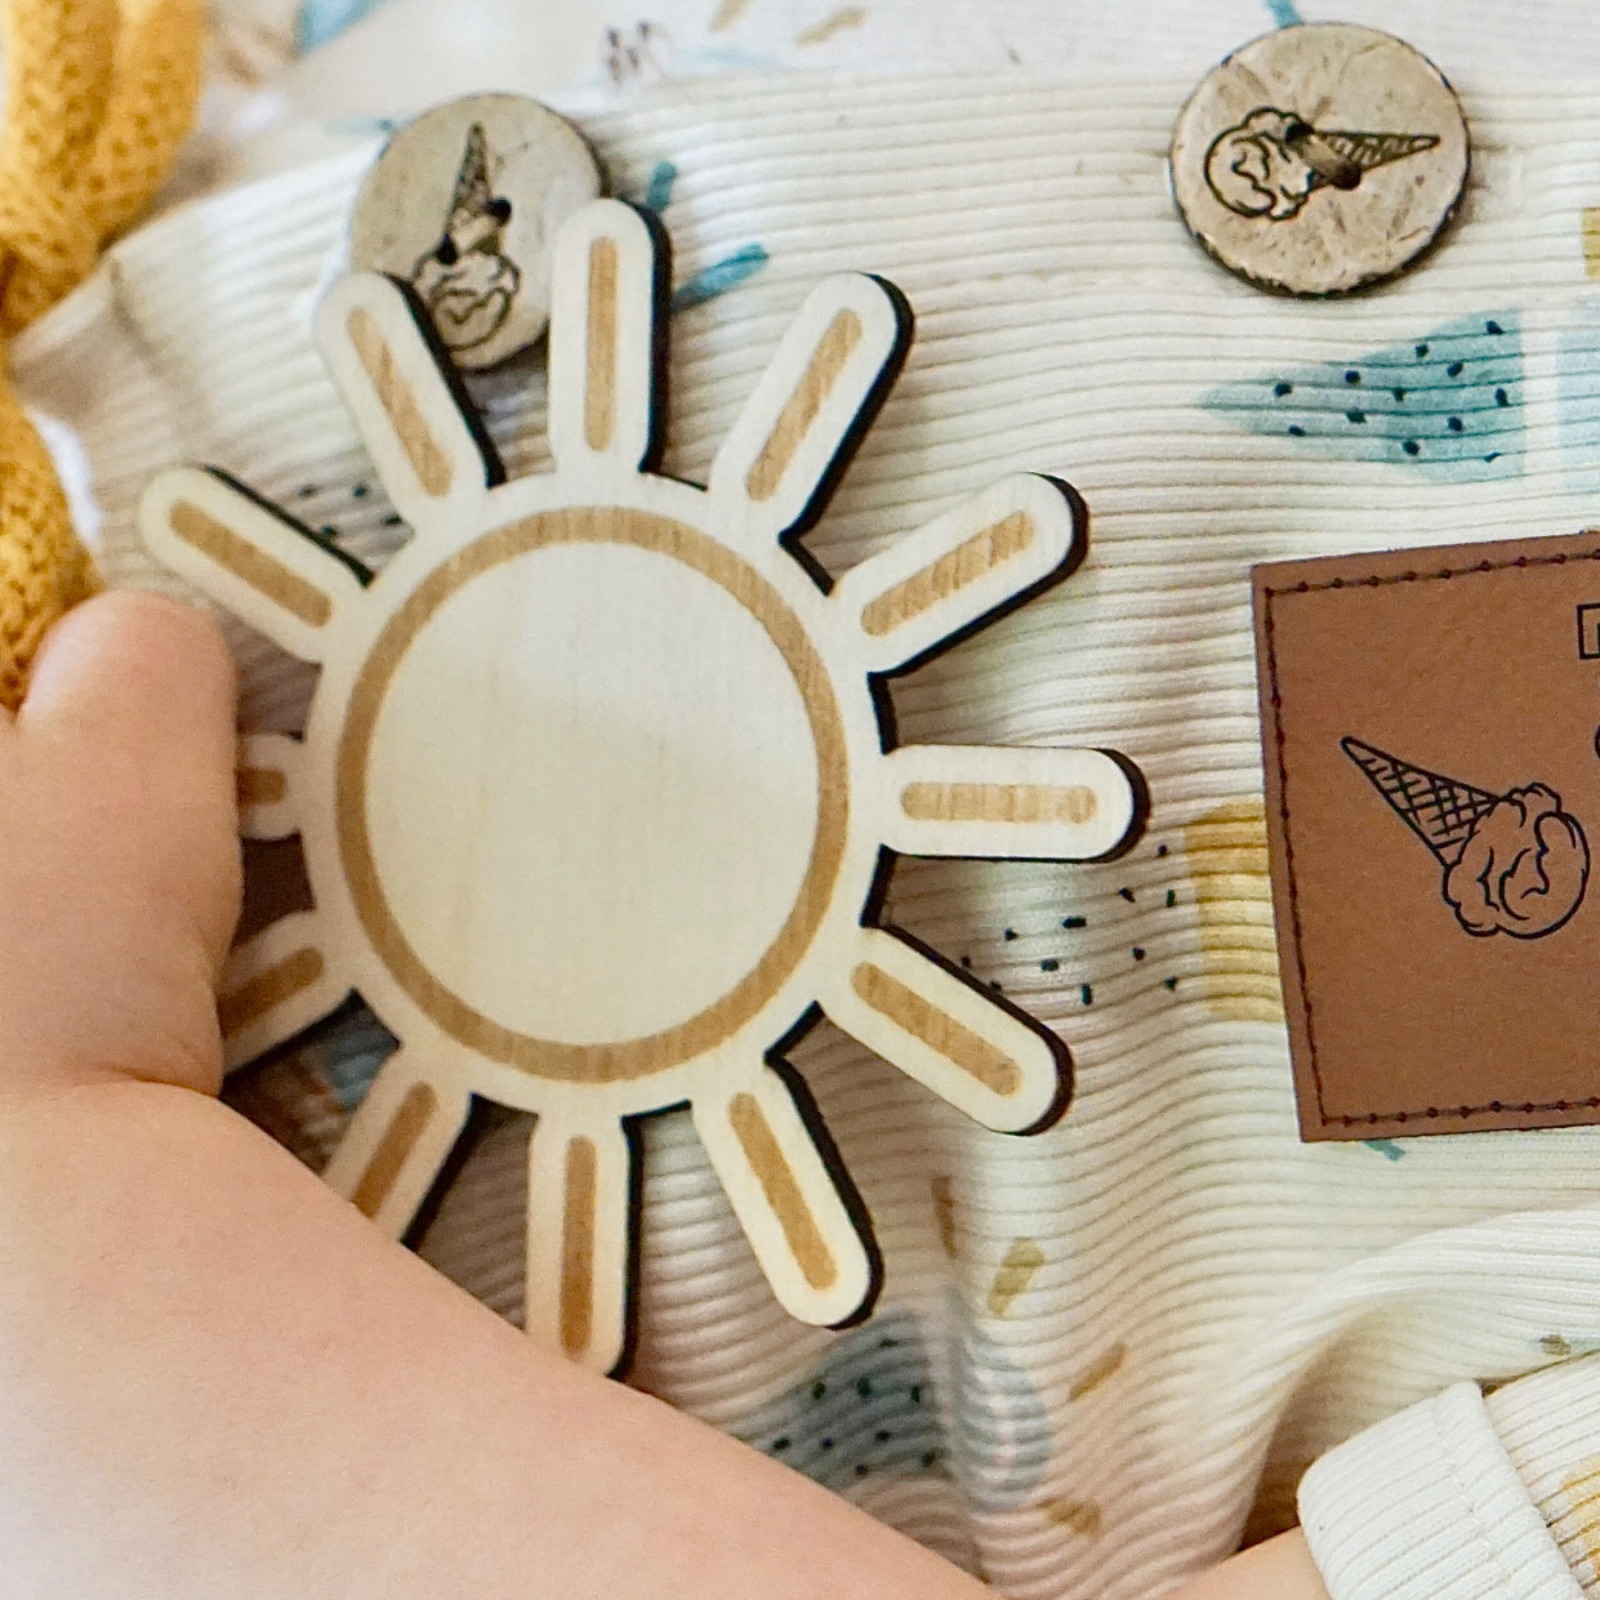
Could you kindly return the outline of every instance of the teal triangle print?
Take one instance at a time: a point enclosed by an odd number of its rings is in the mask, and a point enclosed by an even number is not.
[[[1254,378],[1221,385],[1201,397],[1203,406],[1225,414],[1255,433],[1283,439],[1294,447],[1337,459],[1378,462],[1418,471],[1447,483],[1514,477],[1524,472],[1524,358],[1518,314],[1501,312],[1458,319],[1406,341],[1343,360],[1285,368]]]
[[[381,4],[383,0],[302,0],[296,22],[295,43],[297,53],[304,54],[332,41]]]

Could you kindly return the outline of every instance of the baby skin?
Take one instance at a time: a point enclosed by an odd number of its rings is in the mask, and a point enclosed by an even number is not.
[[[234,679],[224,643],[203,615],[155,596],[110,594],[72,612],[46,641],[21,712],[0,720],[0,1520],[0,1593],[8,1600],[434,1600],[736,1600],[965,1599],[983,1586],[779,1465],[651,1399],[564,1365],[380,1234],[285,1152],[217,1101],[222,1067],[214,988],[239,909],[240,871],[234,800]],[[1321,1588],[1299,1535],[1288,1535],[1197,1581],[1184,1600],[1321,1600]]]

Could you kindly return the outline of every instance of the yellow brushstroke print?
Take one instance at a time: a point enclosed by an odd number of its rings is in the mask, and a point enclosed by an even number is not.
[[[1069,1401],[1075,1402],[1094,1392],[1118,1373],[1126,1362],[1128,1352],[1125,1344],[1118,1342],[1111,1346],[1072,1380],[1068,1395]]]
[[[867,9],[861,6],[850,6],[837,9],[821,20],[801,31],[796,38],[797,45],[804,47],[823,43],[837,34],[863,25],[867,17]]]
[[[1038,1270],[1045,1264],[1045,1254],[1033,1238],[1017,1238],[1011,1244],[996,1274],[988,1295],[988,1310],[996,1317],[1006,1317],[1017,1298],[1027,1289]]]
[[[1194,888],[1205,962],[1201,993],[1213,1014],[1235,1021],[1283,1022],[1284,1014],[1275,943],[1264,804],[1260,800],[1244,799],[1225,803],[1191,823],[1184,832],[1188,869]]]
[[[1556,1504],[1560,1514],[1550,1521],[1550,1530],[1568,1563],[1581,1573],[1583,1564],[1600,1577],[1600,1457],[1591,1457],[1578,1463],[1564,1481]]]
[[[1100,1537],[1103,1527],[1103,1514],[1098,1502],[1068,1499],[1060,1499],[1045,1503],[1041,1509],[1050,1520],[1086,1538],[1093,1539]]]
[[[941,1242],[946,1253],[953,1261],[957,1254],[957,1247],[954,1198],[951,1178],[945,1174],[932,1178],[931,1191]]]
[[[1600,208],[1588,208],[1581,213],[1581,229],[1584,258],[1588,276],[1592,279],[1600,279]]]

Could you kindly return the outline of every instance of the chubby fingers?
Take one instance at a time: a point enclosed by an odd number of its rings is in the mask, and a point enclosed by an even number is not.
[[[81,738],[101,748],[151,754],[190,778],[216,777],[231,786],[235,755],[235,673],[229,652],[215,623],[198,609],[153,593],[120,590],[95,597],[68,613],[49,633],[34,664],[29,691],[17,719],[19,728]]]

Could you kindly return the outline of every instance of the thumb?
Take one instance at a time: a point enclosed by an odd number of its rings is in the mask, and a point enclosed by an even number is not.
[[[185,778],[222,778],[232,788],[236,746],[235,717],[236,682],[232,660],[218,627],[203,611],[150,592],[119,591],[96,596],[67,614],[49,633],[34,663],[29,691],[18,716],[18,727],[65,736],[150,759],[158,753],[162,764]]]

